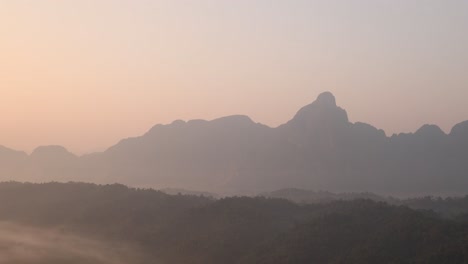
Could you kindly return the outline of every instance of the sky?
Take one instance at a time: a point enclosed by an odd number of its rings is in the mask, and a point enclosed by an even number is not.
[[[468,1],[460,0],[340,0],[136,0],[0,0],[0,145],[29,152],[41,145],[61,145],[78,154],[104,150],[124,138],[143,134],[154,125],[170,123],[174,120],[210,119],[235,114],[249,115],[254,121],[274,127],[286,122],[303,106],[313,102],[322,91],[332,91],[340,106],[347,110],[350,120],[369,123],[386,131],[387,135],[403,132],[413,132],[424,124],[437,124],[448,133],[454,124],[468,119]]]

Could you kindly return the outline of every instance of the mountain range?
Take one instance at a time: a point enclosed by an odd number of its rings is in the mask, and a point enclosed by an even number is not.
[[[9,180],[39,182],[54,181],[82,181],[98,183],[120,183],[138,187],[167,188],[178,188],[227,194],[250,194],[270,191],[283,188],[298,188],[339,192],[372,192],[383,194],[410,196],[427,194],[442,195],[466,194],[468,183],[468,120],[454,126],[448,135],[435,125],[424,125],[414,133],[386,136],[385,132],[365,123],[350,122],[346,111],[338,106],[334,97],[329,91],[319,95],[315,101],[299,110],[289,122],[274,128],[255,122],[246,116],[229,116],[210,121],[200,120],[183,121],[179,120],[167,125],[156,125],[142,136],[125,139],[103,152],[77,156],[60,146],[45,146],[37,148],[31,155],[0,146],[0,180]]]

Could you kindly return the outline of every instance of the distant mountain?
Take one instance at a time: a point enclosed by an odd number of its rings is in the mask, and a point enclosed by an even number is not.
[[[351,123],[345,110],[337,106],[335,97],[329,91],[319,95],[317,100],[299,110],[292,120],[276,128],[272,128],[255,122],[245,116],[231,116],[208,121],[201,120],[183,121],[178,120],[168,125],[156,125],[145,134],[139,137],[125,139],[101,153],[77,157],[60,147],[39,148],[30,156],[20,152],[0,149],[0,164],[8,164],[3,168],[10,176],[2,176],[6,179],[38,181],[51,180],[76,180],[103,183],[117,182],[137,187],[176,188],[230,194],[251,194],[285,188],[300,188],[341,192],[369,192],[397,195],[418,195],[429,194],[442,195],[465,194],[468,184],[468,121],[457,124],[448,135],[435,125],[425,125],[414,133],[386,136],[385,132],[365,123]]]
[[[22,175],[28,160],[28,155],[24,152],[16,151],[0,145],[0,179],[3,180],[15,179],[19,176]]]

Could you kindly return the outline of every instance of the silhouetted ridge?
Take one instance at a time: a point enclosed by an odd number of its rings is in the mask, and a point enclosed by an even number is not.
[[[13,150],[13,149],[8,148],[4,146],[0,146],[0,157],[3,156],[7,156],[11,155],[22,156],[26,157],[28,155],[25,152]]]
[[[124,139],[104,152],[77,158],[62,147],[56,146],[40,147],[29,157],[0,147],[0,175],[15,175],[17,180],[37,181],[52,180],[77,180],[110,183],[117,182],[134,186],[187,189],[198,191],[239,194],[264,192],[277,189],[294,187],[316,189],[338,192],[371,192],[396,195],[449,194],[466,194],[468,163],[468,121],[455,125],[448,136],[437,125],[424,125],[414,133],[386,136],[384,131],[362,122],[351,123],[345,110],[339,107],[333,94],[326,92],[319,95],[314,102],[301,108],[290,121],[276,128],[272,128],[255,122],[245,115],[236,115],[219,118],[210,121],[200,120],[183,121],[177,120],[169,124],[155,126],[142,136]]]
[[[219,126],[240,127],[240,126],[244,127],[254,125],[259,125],[253,122],[248,116],[242,115],[233,115],[231,116],[223,117],[219,118],[209,121],[199,119],[191,120],[186,122],[182,120],[177,120],[168,125],[164,125],[160,124],[154,126],[143,136],[149,136],[156,135],[160,132],[175,129],[190,129],[208,127],[214,125]]]
[[[455,125],[452,129],[450,133],[451,136],[463,138],[463,137],[467,139],[468,139],[468,120],[463,122],[462,122]]]
[[[315,101],[299,110],[292,120],[279,127],[280,133],[290,142],[301,148],[309,148],[318,154],[319,151],[325,151],[336,148],[339,145],[343,144],[345,136],[349,131],[350,125],[346,111],[336,105],[335,97],[330,92],[326,92],[319,95]]]
[[[457,158],[463,160],[463,159],[468,160],[468,120],[463,122],[462,122],[455,125],[452,129],[450,133],[450,138],[452,143],[457,150],[458,156],[457,154]],[[468,171],[467,165],[464,169],[465,169],[465,174],[467,170]]]
[[[1,177],[3,173],[3,177],[8,176],[11,174],[15,174],[18,167],[24,166],[24,165],[28,158],[28,156],[25,152],[17,151],[11,149],[3,146],[0,146],[0,177]]]
[[[334,96],[331,92],[323,92],[325,93],[321,93],[317,98],[317,103],[328,106],[332,107],[336,107],[336,100]]]
[[[223,117],[212,120],[211,122],[220,124],[237,125],[246,125],[255,124],[251,119],[250,117],[243,115],[233,115],[231,116]]]
[[[182,126],[186,124],[186,122],[182,120],[176,120],[174,121],[169,125],[174,126],[178,127],[176,126]]]
[[[300,109],[294,117],[288,124],[295,126],[301,126],[306,129],[310,128],[314,126],[324,126],[334,124],[348,124],[348,117],[346,111],[339,107],[337,107],[335,98],[330,92],[326,92],[319,95],[316,101]]]
[[[385,131],[381,129],[378,129],[373,126],[369,124],[360,122],[357,122],[352,125],[352,127],[353,129],[356,134],[361,134],[361,136],[373,136],[377,135],[382,138],[385,138],[386,136]]]
[[[442,131],[442,129],[436,125],[433,125],[427,124],[425,125],[424,125],[419,129],[415,132],[415,135],[423,136],[428,137],[434,138],[435,137],[442,137],[447,135]]]
[[[32,152],[31,157],[40,157],[38,156],[47,157],[61,157],[66,156],[71,157],[75,157],[75,155],[71,153],[65,148],[61,146],[53,145],[49,145],[51,146],[41,146],[37,148]]]

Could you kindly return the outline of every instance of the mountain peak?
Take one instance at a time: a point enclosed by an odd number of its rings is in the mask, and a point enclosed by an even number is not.
[[[336,101],[335,97],[332,93],[327,91],[322,93],[317,97],[316,102],[323,105],[328,105],[336,107]]]
[[[314,102],[300,109],[295,116],[290,122],[307,123],[317,125],[318,123],[329,122],[348,123],[348,119],[346,111],[341,108],[337,106],[335,96],[330,92],[322,92],[317,98]],[[329,120],[326,122],[324,121]]]
[[[228,123],[247,124],[254,123],[251,118],[245,115],[230,115],[232,116],[227,116],[219,118],[212,120],[212,122],[219,122]]]
[[[336,100],[332,93],[328,92],[325,92],[320,94],[314,102],[301,108],[291,120],[285,124],[281,126],[285,133],[291,133],[293,140],[300,142],[314,142],[318,144],[317,142],[328,142],[325,144],[332,144],[332,138],[341,138],[350,125],[346,111],[336,105]]]
[[[430,124],[425,124],[415,132],[415,134],[420,135],[428,136],[433,137],[438,137],[447,135],[442,131],[442,129],[436,125]]]
[[[34,157],[45,156],[55,157],[64,156],[71,157],[75,157],[75,155],[71,153],[65,148],[62,146],[54,145],[51,145],[47,146],[40,146],[35,149],[30,156]]]
[[[451,136],[454,136],[458,138],[466,138],[466,137],[468,134],[468,120],[463,122],[462,122],[455,125],[452,129],[450,133]]]

